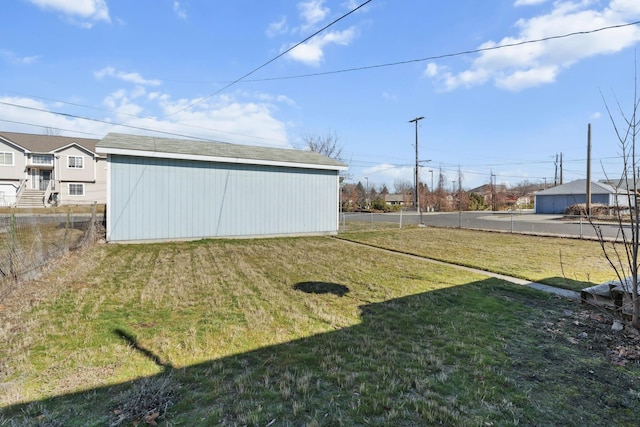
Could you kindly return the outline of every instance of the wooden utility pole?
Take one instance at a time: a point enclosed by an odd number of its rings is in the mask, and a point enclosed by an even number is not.
[[[588,141],[587,148],[587,165],[586,178],[587,176],[586,183],[586,213],[587,217],[591,217],[591,125],[589,122],[588,127],[588,133],[587,137]]]
[[[419,121],[425,118],[422,116],[413,119],[408,122],[411,123],[415,123],[415,194],[414,201],[416,209],[420,214],[419,187],[419,175],[418,144],[418,121]]]

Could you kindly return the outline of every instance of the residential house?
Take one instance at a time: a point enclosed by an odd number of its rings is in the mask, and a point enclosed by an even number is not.
[[[54,205],[74,205],[106,202],[106,156],[97,154],[95,150],[98,139],[93,139],[9,132],[0,132],[0,206],[23,207],[42,207]]]
[[[384,197],[386,204],[390,206],[413,206],[413,194],[386,194]]]

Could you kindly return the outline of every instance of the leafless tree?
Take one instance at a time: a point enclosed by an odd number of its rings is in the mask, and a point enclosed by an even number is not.
[[[48,126],[44,128],[44,135],[51,136],[59,136],[61,133],[60,129]]]
[[[442,168],[440,166],[438,176],[438,183],[435,191],[434,198],[434,206],[437,211],[449,211],[451,208],[450,204],[447,198],[447,193],[445,185],[446,177]]]
[[[623,167],[620,183],[620,187],[625,189],[625,203],[621,203],[616,197],[616,205],[615,214],[618,227],[618,243],[607,241],[604,237],[601,229],[593,220],[589,212],[586,212],[598,236],[600,244],[606,258],[612,267],[626,294],[631,296],[632,327],[640,330],[640,300],[638,296],[638,277],[639,273],[638,254],[640,243],[640,225],[638,193],[638,183],[640,171],[640,163],[636,151],[636,144],[640,131],[640,119],[638,115],[640,104],[637,82],[637,68],[634,80],[634,91],[633,106],[630,112],[625,112],[616,97],[616,102],[619,118],[615,118],[604,96],[603,98],[607,112],[616,134],[623,163]],[[622,307],[623,311],[628,311],[628,307]]]
[[[306,146],[310,151],[319,153],[326,156],[342,162],[344,162],[342,155],[344,147],[340,144],[338,135],[334,132],[323,135],[316,133],[303,135],[302,138]]]
[[[394,189],[395,193],[403,195],[403,204],[408,207],[413,201],[413,188],[411,183],[407,180],[402,180],[396,179],[394,182]]]

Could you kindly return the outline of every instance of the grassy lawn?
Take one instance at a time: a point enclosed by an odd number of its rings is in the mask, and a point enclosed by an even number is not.
[[[509,234],[458,229],[424,227],[399,228],[377,231],[358,231],[339,234],[341,238],[452,263],[507,275],[569,289],[576,290],[615,279],[615,274],[602,252],[598,242],[574,239]]]
[[[640,402],[640,366],[633,357],[638,338],[610,332],[610,317],[588,307],[494,279],[369,248],[358,248],[334,238],[293,238],[133,245],[101,245],[79,255],[71,255],[38,281],[10,290],[0,302],[0,425],[23,426],[181,425],[264,426],[385,426],[636,425]]]

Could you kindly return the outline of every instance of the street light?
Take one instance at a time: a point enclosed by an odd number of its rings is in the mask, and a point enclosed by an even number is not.
[[[419,176],[418,167],[419,169],[418,160],[418,121],[424,119],[424,115],[413,119],[408,122],[411,123],[415,123],[415,196],[414,200],[417,211],[420,212],[419,193]]]

